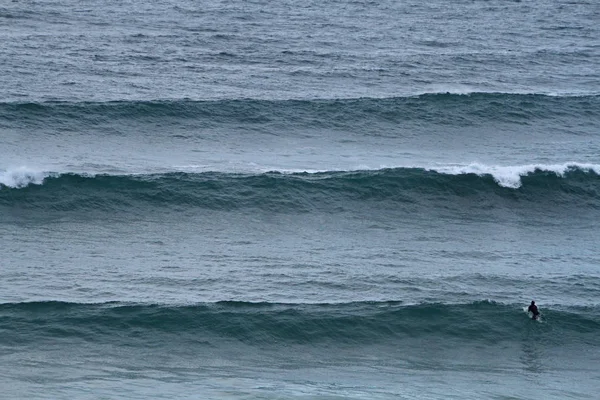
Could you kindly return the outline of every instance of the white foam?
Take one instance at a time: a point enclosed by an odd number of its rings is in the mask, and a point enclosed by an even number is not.
[[[32,184],[36,184],[38,185],[43,183],[44,179],[51,175],[49,174],[51,173],[32,169],[27,167],[18,167],[5,170],[0,170],[0,185],[2,185],[13,188],[22,188]]]
[[[460,166],[445,166],[426,168],[429,170],[445,174],[458,175],[462,174],[491,175],[500,186],[511,188],[519,188],[522,184],[521,177],[525,176],[538,170],[552,172],[561,177],[570,169],[576,168],[585,171],[600,174],[600,164],[590,164],[571,162],[561,164],[532,164],[512,166],[505,166],[487,165],[476,163]]]

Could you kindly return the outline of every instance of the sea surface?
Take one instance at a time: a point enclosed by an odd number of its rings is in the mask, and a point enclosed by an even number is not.
[[[600,384],[600,2],[583,0],[321,1],[205,0],[9,0],[0,3],[0,397],[7,399],[238,399],[250,400],[436,399],[598,399]],[[542,319],[533,322],[524,310],[535,299]]]

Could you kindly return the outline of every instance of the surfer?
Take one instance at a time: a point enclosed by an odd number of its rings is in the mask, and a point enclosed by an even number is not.
[[[529,307],[528,308],[528,312],[531,312],[532,314],[532,318],[533,320],[537,320],[540,314],[540,313],[537,306],[535,305],[535,301],[531,301],[531,303]]]

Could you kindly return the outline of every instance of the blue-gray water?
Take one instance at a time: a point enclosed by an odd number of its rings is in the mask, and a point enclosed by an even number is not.
[[[600,389],[600,134],[600,6],[597,2],[529,1],[374,2],[358,1],[88,1],[10,1],[0,4],[0,384],[4,398],[85,399],[111,398],[252,399],[595,399]],[[522,310],[534,298],[543,316],[537,323]]]

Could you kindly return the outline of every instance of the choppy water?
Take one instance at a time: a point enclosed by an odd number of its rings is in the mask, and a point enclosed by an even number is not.
[[[311,399],[595,398],[600,388],[600,301],[600,87],[599,6],[595,2],[501,1],[411,2],[188,2],[62,2],[17,1],[0,6],[0,334],[0,385],[8,398],[161,398]],[[522,309],[534,298],[542,310],[541,322],[531,321]]]

